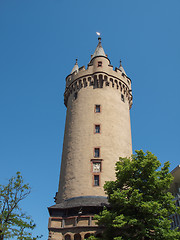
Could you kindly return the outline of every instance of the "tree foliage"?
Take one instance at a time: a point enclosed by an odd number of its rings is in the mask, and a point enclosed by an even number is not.
[[[176,212],[179,212],[179,208],[176,207],[174,203],[172,194],[168,192],[169,187],[172,182],[173,178],[169,171],[169,162],[166,162],[163,167],[159,170],[161,165],[156,156],[149,152],[145,153],[141,150],[136,152],[136,154],[132,156],[132,159],[124,158],[120,158],[116,165],[116,180],[112,181],[106,182],[104,186],[105,191],[108,196],[109,206],[103,210],[101,214],[96,216],[98,224],[105,227],[103,239],[112,240],[110,239],[119,240],[165,240],[180,239],[180,232],[176,230],[171,230],[171,222],[170,215]]]
[[[34,240],[40,237],[36,236],[38,237],[32,237],[32,233],[31,232],[35,227],[36,226],[31,218],[24,213],[22,211],[19,206],[19,203],[29,195],[31,191],[29,184],[25,184],[21,175],[20,172],[17,172],[15,177],[13,177],[9,180],[7,185],[0,185],[0,240],[13,238],[16,237],[16,239],[22,240]]]

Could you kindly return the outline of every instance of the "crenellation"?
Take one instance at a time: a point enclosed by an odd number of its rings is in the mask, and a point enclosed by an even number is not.
[[[112,76],[115,78],[119,79],[123,82],[130,87],[131,87],[131,79],[127,77],[124,73],[122,73],[120,69],[116,68],[113,71],[112,65],[108,65],[106,61],[109,61],[105,58],[106,59],[102,58],[102,65],[101,69],[95,66],[97,63],[97,58],[95,62],[92,63],[94,64],[88,65],[88,66],[87,70],[86,68],[85,70],[85,66],[80,67],[79,70],[80,71],[76,71],[71,74],[67,76],[66,81],[66,86],[70,85],[73,81],[77,81],[76,80],[85,76],[90,76],[96,73],[98,74],[102,74],[103,76],[106,74],[110,75],[108,76]]]
[[[79,68],[79,71],[83,71],[86,70],[85,67],[86,66],[83,66]]]

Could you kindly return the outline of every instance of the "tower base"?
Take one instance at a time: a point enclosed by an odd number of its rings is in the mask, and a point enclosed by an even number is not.
[[[94,215],[102,211],[104,206],[108,205],[107,197],[95,196],[87,196],[85,197],[79,197],[68,199],[62,202],[48,208],[50,214],[48,227],[49,231],[49,240],[82,240],[87,239],[90,235],[101,236],[103,229],[96,224],[96,220],[94,219]]]

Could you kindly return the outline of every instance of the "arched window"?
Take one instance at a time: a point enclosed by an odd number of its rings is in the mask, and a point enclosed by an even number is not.
[[[71,236],[68,234],[66,235],[65,236],[65,240],[71,240]]]
[[[86,233],[84,236],[84,239],[88,239],[88,236],[89,238],[91,234],[90,233]]]
[[[84,87],[87,87],[87,82],[85,77],[83,80]],[[91,80],[91,78],[87,80],[90,82]]]
[[[74,235],[74,240],[81,240],[81,236],[79,233],[77,234]]]
[[[103,78],[102,74],[100,74],[99,77],[100,80],[104,79]]]
[[[99,76],[99,82],[98,87],[102,88],[103,86],[103,75],[101,73]]]

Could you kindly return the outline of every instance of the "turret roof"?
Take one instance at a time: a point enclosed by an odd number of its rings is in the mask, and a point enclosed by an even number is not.
[[[123,67],[122,66],[121,62],[122,62],[120,59],[120,63],[119,70],[126,75],[126,73]]]
[[[78,72],[79,68],[78,65],[77,60],[76,58],[76,62],[71,72],[71,74],[76,71]]]
[[[95,58],[93,57],[101,56],[105,56],[106,58],[106,55],[103,48],[101,44],[101,37],[98,38],[99,42],[92,57],[91,59]]]

